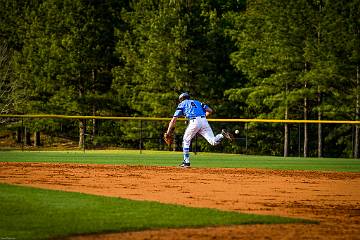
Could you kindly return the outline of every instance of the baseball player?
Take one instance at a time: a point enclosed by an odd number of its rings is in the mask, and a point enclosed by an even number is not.
[[[220,143],[224,137],[232,141],[233,139],[232,135],[223,129],[221,133],[215,136],[206,118],[214,111],[210,107],[196,100],[191,100],[189,94],[185,92],[179,96],[179,103],[171,121],[170,122],[167,130],[166,135],[170,135],[175,127],[178,116],[179,117],[185,116],[188,120],[188,125],[184,133],[182,146],[183,148],[183,154],[184,158],[181,167],[190,167],[190,159],[189,150],[191,141],[195,136],[198,133],[204,137],[210,144],[214,146]]]

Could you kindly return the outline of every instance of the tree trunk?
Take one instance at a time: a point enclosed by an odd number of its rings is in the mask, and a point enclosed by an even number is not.
[[[359,74],[360,76],[359,70],[359,66],[357,66],[356,81],[356,111],[355,120],[358,121],[359,119],[360,107],[359,90]],[[353,152],[354,158],[359,158],[359,125],[357,125],[355,126],[354,147],[354,154]]]
[[[322,142],[322,125],[320,122],[318,125],[318,145],[317,149],[319,159],[321,156],[322,158],[322,147],[323,149]],[[322,113],[320,108],[321,100],[321,94],[319,88],[318,89],[318,108],[319,106],[318,115],[318,120],[321,120],[322,118]]]
[[[357,125],[355,126],[354,147],[354,154],[353,152],[354,158],[359,158],[359,139],[358,141],[359,137],[359,126]]]
[[[306,157],[308,156],[308,124],[306,123],[304,123],[304,141],[303,156]],[[307,98],[305,98],[304,101],[304,120],[307,120]]]
[[[320,122],[318,125],[318,142],[317,151],[319,159],[321,156],[322,158],[322,125]],[[322,119],[321,104],[321,94],[320,85],[320,81],[319,79],[318,86],[318,94],[317,98],[318,108],[318,120],[320,120]],[[321,44],[321,24],[319,23],[317,35],[317,48],[319,51],[321,47],[320,42]],[[322,2],[320,0],[319,8],[319,12],[321,16],[322,8]]]
[[[289,132],[288,123],[285,123],[284,128],[284,157],[288,157],[289,140]],[[286,103],[285,110],[285,120],[289,119],[288,118],[288,112],[287,97],[288,87],[286,82],[285,91],[285,98]]]
[[[80,119],[79,122],[79,147],[80,149],[84,148],[85,144],[85,140],[86,126],[86,120],[84,119]]]
[[[96,119],[92,119],[92,129],[91,140],[92,145],[97,131],[97,128]],[[95,115],[95,111],[94,109],[93,112],[94,117]],[[93,108],[95,109],[95,107]]]
[[[84,119],[80,119],[79,122],[79,147],[80,149],[84,148],[85,144],[85,140],[86,126],[86,120]],[[79,90],[78,88],[79,93],[79,97],[81,100],[84,95],[85,91],[84,83],[83,83],[81,74],[79,74]],[[81,108],[80,112],[82,116],[84,114]]]
[[[288,123],[285,123],[284,130],[284,157],[288,157],[288,152],[289,138],[289,134]]]
[[[303,152],[303,156],[306,157],[308,156],[308,127],[307,123],[304,123],[304,135]],[[304,120],[307,120],[308,116],[308,101],[306,96],[304,99]],[[305,88],[306,90],[307,86],[307,81],[305,81],[304,89]],[[307,70],[307,65],[305,62],[305,73]]]
[[[18,127],[16,131],[16,143],[21,143],[22,141],[22,128],[20,127]]]
[[[41,145],[40,134],[40,132],[39,131],[35,131],[34,134],[34,146],[37,147]]]
[[[92,119],[92,131],[90,139],[92,144],[93,144],[94,139],[96,134],[96,127],[97,127],[96,123],[96,119]],[[93,81],[92,87],[92,91],[95,96],[95,91],[96,91],[95,87],[96,79],[96,74],[95,70],[92,70],[92,83]],[[95,116],[96,116],[96,106],[94,102],[92,104],[92,115]]]
[[[29,129],[26,127],[25,128],[24,132],[25,134],[25,143],[23,144],[30,146],[31,144],[31,138]]]

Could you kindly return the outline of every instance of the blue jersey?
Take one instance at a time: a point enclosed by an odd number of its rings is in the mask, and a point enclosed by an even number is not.
[[[189,119],[199,117],[205,117],[206,115],[206,110],[208,107],[208,106],[196,100],[190,100],[186,99],[179,104],[174,114],[174,117],[179,117],[184,116]]]

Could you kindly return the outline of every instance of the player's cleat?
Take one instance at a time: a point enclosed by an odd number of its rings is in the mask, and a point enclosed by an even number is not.
[[[189,168],[190,167],[190,163],[182,162],[183,163],[178,166],[185,168]]]
[[[234,139],[233,135],[225,130],[226,129],[222,129],[222,130],[221,134],[226,138],[231,141],[235,140]]]

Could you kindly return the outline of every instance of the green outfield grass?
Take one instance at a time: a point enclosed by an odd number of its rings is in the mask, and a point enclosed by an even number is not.
[[[0,151],[0,161],[5,162],[45,162],[68,163],[82,163],[105,164],[147,165],[166,166],[176,166],[182,162],[182,152],[150,151],[142,151],[141,155],[139,151],[123,151],[86,151],[85,153],[80,151],[56,151],[50,152],[44,151],[38,152],[28,151],[30,152],[12,151]],[[360,159],[334,158],[305,158],[289,157],[289,158],[265,156],[254,156],[234,154],[226,154],[200,153],[196,154],[191,153],[192,167],[221,168],[255,168],[285,170],[306,170],[327,171],[360,172]]]
[[[150,229],[194,227],[246,224],[314,223],[313,221],[289,218],[236,213],[204,208],[195,208],[145,201],[136,201],[116,198],[95,196],[86,194],[47,190],[25,187],[0,184],[0,239],[50,239],[80,234],[119,232]]]

